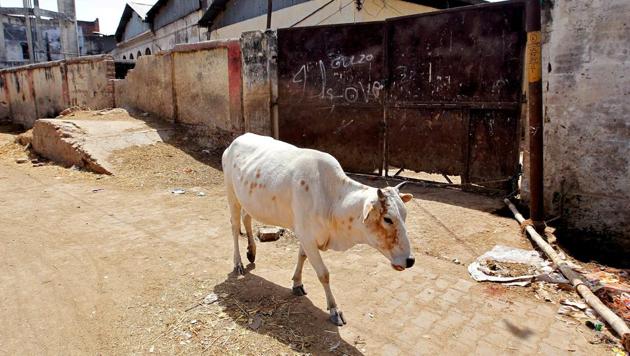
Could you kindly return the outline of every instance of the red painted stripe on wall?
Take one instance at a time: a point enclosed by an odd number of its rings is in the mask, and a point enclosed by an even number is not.
[[[241,53],[240,44],[238,41],[234,41],[228,44],[228,73],[230,109],[230,117],[232,128],[238,132],[243,132],[242,100],[242,74]]]

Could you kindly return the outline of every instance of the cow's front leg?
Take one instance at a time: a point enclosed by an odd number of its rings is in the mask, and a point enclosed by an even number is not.
[[[302,281],[302,274],[304,263],[307,257],[301,244],[300,243],[298,254],[297,262],[295,271],[293,277],[293,286],[292,290],[294,295],[299,296],[303,296],[307,294],[304,288]]]
[[[322,259],[319,250],[315,244],[308,246],[304,246],[304,250],[306,254],[317,274],[319,279],[323,286],[326,294],[327,306],[330,316],[330,321],[337,326],[343,326],[346,322],[341,311],[338,308],[330,286],[330,277],[329,272]]]

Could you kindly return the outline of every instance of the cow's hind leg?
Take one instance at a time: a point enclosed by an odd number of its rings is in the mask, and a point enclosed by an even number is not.
[[[336,302],[331,290],[330,283],[330,277],[329,272],[322,259],[319,250],[315,244],[304,245],[304,250],[307,256],[316,272],[321,283],[325,290],[327,302],[327,306],[330,316],[330,321],[337,326],[343,326],[346,322],[341,311],[337,307]]]
[[[244,212],[243,217],[243,224],[244,224],[248,240],[247,257],[250,263],[254,263],[256,256],[256,244],[253,236],[252,223],[252,219],[250,215]]]
[[[293,277],[293,286],[292,290],[294,295],[299,296],[303,296],[307,294],[304,288],[302,281],[302,274],[304,263],[307,257],[301,244],[300,243],[298,254],[297,262],[295,271]]]
[[[227,191],[227,198],[229,206],[231,217],[231,224],[234,246],[234,272],[239,274],[244,275],[244,268],[241,259],[239,248],[239,244],[241,216],[241,207],[231,187],[228,186]]]

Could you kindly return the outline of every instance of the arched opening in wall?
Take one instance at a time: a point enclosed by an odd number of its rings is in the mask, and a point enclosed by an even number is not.
[[[142,55],[141,51],[138,51],[137,54],[137,58],[140,58]]]
[[[134,60],[134,58],[133,54],[130,54],[130,60]]]
[[[127,59],[126,56],[123,56],[123,60],[126,60]]]
[[[148,47],[145,51],[145,55],[151,55],[152,54],[150,49]]]

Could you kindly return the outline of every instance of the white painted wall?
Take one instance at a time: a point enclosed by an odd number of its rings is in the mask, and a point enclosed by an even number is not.
[[[362,11],[357,11],[355,0],[336,0],[311,16],[305,19],[310,14],[330,1],[328,0],[316,0],[275,11],[272,15],[272,29],[283,28],[295,26],[308,26],[347,23],[378,21],[388,18],[435,11],[434,8],[397,0],[365,0]],[[218,39],[239,38],[242,32],[258,30],[264,30],[266,26],[267,16],[263,15],[258,17],[211,31],[210,39]]]

